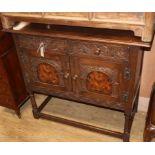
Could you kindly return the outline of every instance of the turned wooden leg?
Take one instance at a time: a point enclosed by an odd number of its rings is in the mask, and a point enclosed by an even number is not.
[[[149,125],[144,129],[143,140],[145,142],[151,142],[154,137],[155,139],[155,127],[150,125]]]
[[[125,142],[129,142],[130,134],[132,123],[133,119],[134,118],[128,115],[125,115],[125,121],[124,130],[123,141]]]
[[[34,118],[38,119],[39,117],[38,112],[38,108],[35,100],[34,93],[32,93],[31,95],[30,93],[30,98],[33,110],[32,110]]]
[[[21,116],[20,109],[16,109],[18,110],[15,110],[15,112],[19,119],[21,119]]]

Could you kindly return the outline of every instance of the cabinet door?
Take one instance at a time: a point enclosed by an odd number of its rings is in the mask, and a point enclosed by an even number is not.
[[[70,89],[69,74],[70,74],[68,69],[69,65],[68,62],[69,62],[67,57],[63,55],[59,54],[51,53],[48,55],[48,54],[44,57],[40,57],[36,54],[33,53],[37,53],[33,51],[29,51],[29,59],[31,68],[31,84],[34,86],[47,88],[47,90],[59,91],[65,91]]]
[[[72,76],[74,92],[80,96],[80,98],[82,98],[90,100],[90,102],[93,102],[98,105],[122,110],[124,109],[124,102],[123,97],[127,89],[128,85],[128,80],[125,80],[124,77],[125,65],[106,60],[92,58],[90,57],[84,58],[86,57],[72,57]]]
[[[19,50],[19,54],[20,56],[25,69],[25,72],[29,74],[30,75],[25,75],[25,77],[30,86],[37,88],[39,88],[36,90],[41,90],[43,89],[49,92],[57,92],[69,90],[71,89],[70,82],[69,57],[66,54],[65,49],[67,45],[66,44],[66,40],[53,38],[44,37],[40,37],[25,35],[26,36],[20,35],[18,35],[16,39],[19,41],[17,41],[18,47],[22,50]]]

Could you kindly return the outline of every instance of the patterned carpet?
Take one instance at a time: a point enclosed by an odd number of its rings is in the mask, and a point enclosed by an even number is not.
[[[75,141],[82,142],[120,142],[123,140],[109,136],[81,129],[66,125],[46,120],[40,119],[34,119],[32,115],[32,110],[31,105],[29,99],[26,104],[21,109],[22,114],[22,118],[20,119],[15,115],[14,111],[6,109],[7,108],[0,107],[0,141],[21,141],[28,142],[35,141],[67,142],[71,142]],[[86,105],[72,102],[64,100],[53,98],[48,105],[44,108],[44,113],[51,113],[55,115],[80,121],[99,126],[118,131],[123,131],[124,116],[122,113],[116,112],[109,110]],[[130,142],[142,141],[143,135],[144,126],[145,118],[146,113],[138,112],[135,117],[132,128]],[[40,95],[36,95],[38,105],[46,97],[41,95]]]

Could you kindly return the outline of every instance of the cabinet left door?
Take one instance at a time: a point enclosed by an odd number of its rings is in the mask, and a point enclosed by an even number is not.
[[[61,93],[65,92],[71,89],[70,75],[69,62],[69,57],[65,54],[66,42],[65,40],[48,38],[46,37],[24,36],[18,36],[18,41],[17,41],[19,45],[19,55],[22,62],[22,64],[24,68],[25,79],[28,86],[31,90],[43,93],[47,92],[48,94]]]

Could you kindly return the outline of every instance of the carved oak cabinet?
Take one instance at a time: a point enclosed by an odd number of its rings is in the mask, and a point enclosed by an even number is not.
[[[51,25],[47,28],[46,24],[37,24],[33,22],[21,30],[15,31],[11,28],[4,29],[7,31],[13,33],[14,38],[24,77],[27,88],[31,97],[31,101],[33,109],[34,118],[42,118],[65,123],[71,125],[77,126],[86,129],[115,136],[123,139],[123,141],[129,141],[130,133],[133,119],[136,111],[137,111],[142,65],[144,49],[150,48],[151,44],[150,42],[143,42],[140,37],[136,37],[133,32],[121,30],[113,30],[83,27],[58,25]],[[74,121],[43,113],[42,110],[51,98],[52,96],[84,103],[119,111],[124,113],[125,118],[124,129],[123,133],[110,130]],[[35,92],[49,95],[42,104],[38,107],[35,100],[34,94]]]

